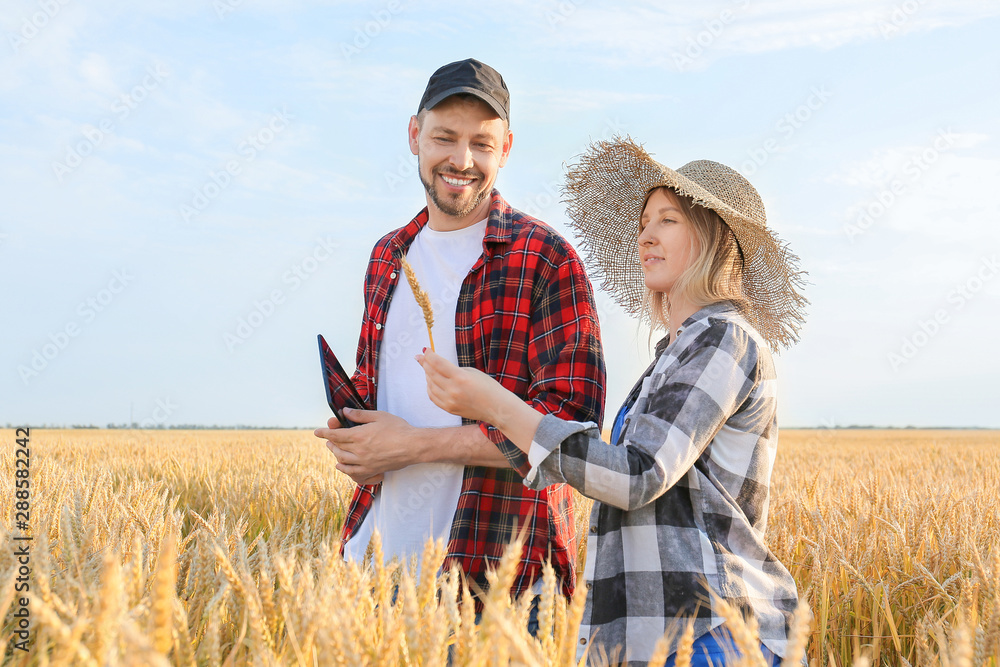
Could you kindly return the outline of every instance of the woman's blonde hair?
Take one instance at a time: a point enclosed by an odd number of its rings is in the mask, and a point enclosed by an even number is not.
[[[673,294],[684,294],[688,300],[699,308],[724,300],[731,300],[740,308],[747,302],[742,286],[743,255],[735,236],[719,215],[714,211],[694,203],[690,197],[681,195],[668,187],[658,187],[648,191],[642,208],[643,212],[650,196],[655,190],[663,190],[679,207],[691,225],[693,231],[692,240],[691,264],[678,278],[672,290]],[[662,328],[669,332],[671,327],[667,317],[668,294],[645,287],[642,307],[655,328]]]

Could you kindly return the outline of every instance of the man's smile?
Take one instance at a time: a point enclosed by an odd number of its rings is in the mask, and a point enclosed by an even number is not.
[[[445,183],[451,186],[460,188],[471,185],[476,179],[472,177],[465,177],[450,175],[440,174],[441,178],[445,181]]]

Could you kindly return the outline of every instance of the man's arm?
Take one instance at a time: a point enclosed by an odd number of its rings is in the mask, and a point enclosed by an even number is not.
[[[602,423],[604,405],[605,370],[596,307],[591,286],[582,265],[573,250],[567,246],[558,264],[536,280],[532,288],[531,319],[527,355],[531,383],[524,397],[526,405],[543,414],[551,414],[565,420]],[[494,425],[482,421],[481,429],[523,478],[530,468],[526,454]],[[506,377],[498,377],[499,382],[513,390]]]
[[[348,410],[346,416],[360,425],[349,429],[341,428],[316,429],[315,436],[327,439],[327,446],[338,459],[337,469],[352,477],[358,483],[372,483],[371,478],[390,470],[395,470],[417,463],[455,463],[463,465],[508,468],[510,464],[494,443],[485,436],[477,425],[442,428],[415,428],[401,418],[385,412]]]

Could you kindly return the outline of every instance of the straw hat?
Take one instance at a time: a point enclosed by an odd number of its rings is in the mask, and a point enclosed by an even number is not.
[[[755,188],[738,172],[720,163],[704,160],[690,162],[675,171],[654,161],[642,147],[627,137],[593,143],[577,162],[568,167],[564,193],[571,225],[580,239],[588,268],[626,311],[632,314],[642,314],[644,275],[639,262],[637,240],[639,220],[647,193],[653,188],[665,186],[716,212],[734,233],[743,258],[742,284],[747,303],[738,305],[746,318],[776,351],[797,342],[799,329],[804,322],[804,307],[808,302],[801,294],[803,272],[798,270],[798,259],[766,225],[764,206]]]

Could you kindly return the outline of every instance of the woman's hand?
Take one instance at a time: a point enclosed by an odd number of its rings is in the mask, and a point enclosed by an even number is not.
[[[433,403],[452,414],[493,425],[521,450],[528,453],[535,432],[542,418],[541,414],[490,376],[474,368],[459,367],[433,352],[426,352],[415,357],[424,369],[427,380],[427,393]]]
[[[477,421],[481,421],[498,426],[494,421],[496,415],[494,408],[503,402],[507,394],[513,395],[490,376],[474,368],[459,367],[432,351],[425,350],[425,354],[414,357],[425,371],[427,382],[427,393],[433,403],[449,413]]]

